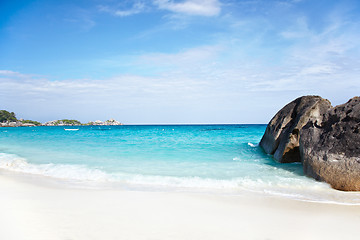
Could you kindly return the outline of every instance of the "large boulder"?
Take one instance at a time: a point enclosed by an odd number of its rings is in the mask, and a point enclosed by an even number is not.
[[[318,180],[327,182],[335,189],[347,191],[360,191],[360,97],[355,97],[351,99],[346,103],[335,107],[332,107],[329,101],[317,96],[305,96],[297,99],[288,104],[278,112],[268,124],[265,134],[261,140],[260,145],[268,154],[273,154],[276,160],[283,163],[301,161],[305,174]]]
[[[282,163],[299,162],[301,161],[299,149],[299,138],[301,129],[310,121],[316,124],[320,124],[327,110],[331,107],[331,103],[329,101],[318,96],[304,96],[294,100],[281,109],[271,120],[267,126],[265,133],[260,141],[260,145],[266,153],[274,155],[274,159]]]
[[[308,122],[302,129],[300,133],[300,154],[305,174],[318,180],[328,182],[333,188],[346,191],[360,191],[360,97],[354,97],[345,104],[329,109],[323,120],[320,124],[311,118]]]

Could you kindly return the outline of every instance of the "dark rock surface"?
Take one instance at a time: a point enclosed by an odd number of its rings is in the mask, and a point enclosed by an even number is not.
[[[308,123],[310,119],[315,123],[322,121],[323,116],[331,106],[329,101],[318,96],[304,96],[294,100],[281,109],[270,121],[260,142],[260,145],[266,153],[274,155],[274,159],[282,163],[301,162],[299,150],[299,134],[303,126]]]
[[[355,97],[351,99],[346,103],[335,107],[332,107],[329,101],[318,96],[305,96],[297,99],[288,104],[277,113],[269,123],[260,144],[266,153],[274,155],[275,160],[283,163],[296,162],[302,162],[305,174],[320,181],[324,181],[330,184],[333,188],[346,191],[360,191],[360,97]]]
[[[345,104],[329,109],[320,126],[311,120],[303,128],[300,135],[300,152],[305,174],[318,180],[328,182],[333,188],[346,191],[360,191],[360,97],[354,97]]]

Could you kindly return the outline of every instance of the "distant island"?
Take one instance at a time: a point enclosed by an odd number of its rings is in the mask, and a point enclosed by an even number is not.
[[[103,122],[99,120],[93,121],[91,121],[87,123],[81,123],[80,121],[71,119],[65,119],[49,121],[44,123],[41,123],[37,121],[30,120],[18,119],[16,118],[16,114],[13,112],[9,112],[5,110],[0,110],[0,127],[21,127],[42,126],[80,126],[95,125],[99,126],[104,125],[109,126],[122,125],[124,124],[114,119],[110,119]]]

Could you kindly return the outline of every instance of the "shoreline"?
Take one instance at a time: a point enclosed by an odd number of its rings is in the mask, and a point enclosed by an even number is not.
[[[343,205],[326,203],[305,202],[272,196],[263,196],[246,192],[238,196],[177,192],[157,192],[121,189],[90,189],[70,188],[65,185],[58,185],[50,179],[45,180],[37,177],[29,181],[28,177],[23,178],[19,176],[0,171],[0,190],[3,194],[0,198],[0,223],[3,229],[0,233],[2,239],[115,239],[281,239],[356,239],[360,231],[358,227],[360,223],[360,206]]]
[[[134,181],[129,179],[117,180],[116,178],[112,179],[111,175],[103,176],[104,172],[100,172],[100,179],[77,178],[59,177],[50,170],[50,175],[47,174],[47,168],[37,170],[45,171],[44,174],[37,173],[35,164],[27,167],[31,170],[35,170],[35,172],[29,171],[25,171],[21,163],[15,163],[15,167],[19,164],[20,170],[14,170],[0,167],[0,176],[12,178],[16,180],[34,185],[44,186],[50,188],[55,188],[81,190],[89,190],[130,191],[151,192],[168,193],[201,194],[219,196],[234,196],[253,195],[259,197],[264,197],[286,199],[292,201],[310,202],[313,203],[352,206],[360,206],[360,192],[344,192],[333,189],[325,183],[319,182],[313,182],[320,185],[305,189],[274,186],[270,189],[269,186],[240,185],[231,187],[221,185],[230,183],[219,183],[219,185],[210,186],[203,186],[204,182],[210,181],[207,179],[202,179],[203,182],[197,183],[193,186],[188,186],[187,182],[192,180],[163,176],[165,180],[168,178],[174,178],[168,183],[160,182],[156,175],[154,183],[151,176],[138,179]],[[66,169],[62,169],[60,173],[66,171]],[[10,166],[12,166],[13,162],[9,162]],[[199,179],[194,180],[199,181]]]
[[[89,127],[114,126],[232,126],[230,125],[239,126],[246,126],[261,125],[265,126],[268,124],[264,123],[126,123],[111,125],[87,124],[83,123],[85,124],[75,124],[53,125],[30,125],[8,126],[4,126],[0,125],[0,128],[8,128],[29,127],[76,127],[80,126],[84,127],[89,126]]]

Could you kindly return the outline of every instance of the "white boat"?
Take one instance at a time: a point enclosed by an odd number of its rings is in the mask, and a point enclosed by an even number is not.
[[[80,129],[66,129],[64,128],[65,131],[78,131]]]

